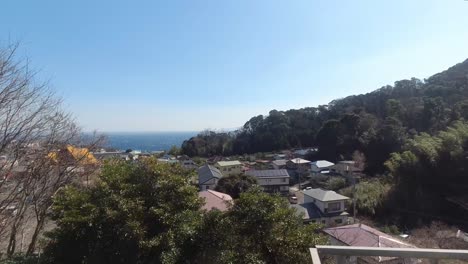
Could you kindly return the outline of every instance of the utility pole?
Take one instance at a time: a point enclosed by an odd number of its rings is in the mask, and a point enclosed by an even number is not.
[[[353,225],[356,221],[356,179],[352,172],[351,171],[351,175],[353,183]],[[348,169],[348,173],[349,175],[349,171]]]

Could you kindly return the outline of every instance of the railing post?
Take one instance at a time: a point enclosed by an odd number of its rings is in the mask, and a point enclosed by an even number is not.
[[[313,264],[321,264],[320,258],[318,252],[316,248],[310,248],[310,251],[312,259]]]

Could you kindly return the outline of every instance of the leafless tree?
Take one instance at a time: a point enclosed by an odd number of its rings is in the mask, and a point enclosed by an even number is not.
[[[18,232],[25,229],[24,225],[28,224],[29,235],[30,239],[27,253],[33,253],[36,248],[38,238],[45,224],[54,193],[65,185],[74,182],[81,183],[84,176],[94,172],[96,165],[91,159],[89,150],[98,147],[102,137],[94,137],[84,140],[80,129],[76,124],[72,117],[61,108],[61,102],[50,88],[47,83],[37,83],[35,79],[35,73],[29,70],[27,60],[17,59],[18,44],[14,44],[0,50],[0,233],[1,241],[6,242],[3,249],[11,256],[17,249]]]

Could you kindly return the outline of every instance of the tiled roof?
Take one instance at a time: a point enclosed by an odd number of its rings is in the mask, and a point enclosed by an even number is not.
[[[209,211],[213,209],[217,209],[221,211],[225,211],[229,209],[229,204],[233,204],[233,200],[231,196],[227,194],[210,190],[205,190],[207,191],[202,191],[198,193],[199,197],[203,199],[205,203],[202,207],[203,210],[205,210]]]
[[[293,159],[289,160],[293,163],[297,164],[301,164],[310,163],[310,161],[304,159],[298,158]]]
[[[272,161],[272,163],[278,166],[285,166],[287,161],[288,160],[281,159],[280,160],[276,160]]]
[[[245,173],[248,175],[253,176],[259,178],[288,178],[290,177],[286,169],[280,169],[278,170],[251,170]]]
[[[324,160],[320,160],[312,162],[312,165],[314,165],[319,168],[324,168],[329,167],[334,165],[334,163]]]
[[[415,248],[415,246],[401,241],[389,235],[379,231],[373,228],[363,224],[354,224],[350,225],[330,228],[323,229],[325,233],[334,238],[349,246],[375,247],[396,248]],[[393,259],[388,257],[378,257],[378,262],[386,260]]]
[[[328,201],[343,200],[347,200],[350,198],[345,196],[344,196],[333,191],[320,189],[321,188],[317,188],[317,189],[304,190],[303,192],[304,194],[320,201]]]
[[[347,212],[342,212],[324,213],[313,203],[307,203],[303,204],[291,204],[290,207],[295,208],[298,214],[300,213],[304,213],[303,218],[305,220],[313,219],[317,219],[326,217],[330,217],[349,215]]]
[[[229,166],[242,165],[239,161],[235,160],[237,161],[218,161],[217,164],[222,167],[225,166]]]
[[[213,166],[207,164],[203,166],[198,169],[199,183],[200,184],[202,184],[214,178],[220,179],[223,175],[222,174],[218,169]]]

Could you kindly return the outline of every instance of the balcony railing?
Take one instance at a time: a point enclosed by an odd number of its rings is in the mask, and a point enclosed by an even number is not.
[[[437,249],[413,248],[393,248],[371,247],[336,246],[317,245],[316,248],[310,248],[311,255],[313,264],[321,264],[320,256],[335,256],[338,264],[350,263],[346,260],[345,256],[374,257],[393,257],[401,259],[429,259],[432,263],[436,263],[441,259],[447,259],[468,260],[468,250]]]

